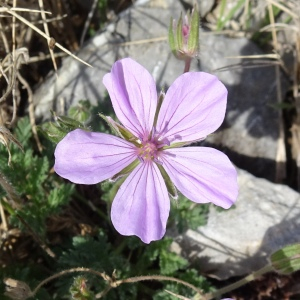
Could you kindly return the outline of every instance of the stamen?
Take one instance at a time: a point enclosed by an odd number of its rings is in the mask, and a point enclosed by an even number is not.
[[[161,148],[165,146],[170,146],[171,143],[170,142],[167,138],[165,138],[159,142],[158,148]]]
[[[154,162],[160,165],[163,165],[163,162],[158,158],[160,157],[157,157],[153,159]]]

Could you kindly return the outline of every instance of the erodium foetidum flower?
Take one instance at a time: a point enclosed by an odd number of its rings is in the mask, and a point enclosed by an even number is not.
[[[117,231],[124,235],[137,235],[146,243],[160,239],[164,236],[170,208],[170,196],[177,198],[176,188],[186,197],[197,203],[206,203],[210,202],[227,209],[236,201],[238,191],[236,171],[226,155],[212,148],[204,147],[180,147],[203,139],[218,128],[223,121],[226,109],[227,91],[224,85],[213,75],[202,72],[189,72],[179,76],[169,88],[166,94],[158,97],[154,80],[148,71],[129,57],[115,62],[110,73],[104,76],[103,82],[109,93],[116,114],[122,126],[110,118],[106,119],[118,133],[119,137],[97,132],[89,132],[77,129],[69,133],[59,142],[55,151],[55,170],[57,174],[75,183],[84,184],[93,184],[130,173],[119,189],[112,204],[111,211],[112,222]]]

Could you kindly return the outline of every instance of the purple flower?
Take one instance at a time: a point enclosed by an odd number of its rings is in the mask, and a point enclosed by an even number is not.
[[[109,118],[106,119],[117,131],[121,137],[77,129],[67,134],[63,140],[59,142],[55,151],[55,170],[57,174],[75,183],[84,184],[93,184],[125,174],[130,173],[119,189],[112,204],[111,211],[112,222],[117,231],[124,235],[137,235],[146,243],[160,239],[164,236],[170,208],[169,194],[176,198],[176,190],[173,185],[186,197],[197,203],[206,203],[210,202],[227,209],[236,201],[238,191],[236,171],[226,155],[214,149],[206,147],[179,147],[203,139],[218,128],[224,119],[227,97],[227,90],[215,76],[201,72],[184,73],[170,86],[161,104],[158,98],[154,80],[147,70],[129,57],[115,62],[110,73],[104,76],[103,82],[109,93],[116,114],[122,125]]]

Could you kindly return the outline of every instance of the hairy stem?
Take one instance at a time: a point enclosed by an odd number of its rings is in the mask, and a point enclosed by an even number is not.
[[[192,58],[190,57],[189,57],[185,59],[185,63],[184,72],[183,73],[189,72],[191,64],[191,62]]]
[[[49,277],[45,279],[36,286],[36,287],[31,294],[32,297],[35,296],[39,289],[44,285],[55,279],[70,273],[81,272],[85,272],[93,274],[98,276],[104,279],[104,280],[108,280],[109,277],[107,276],[103,273],[87,268],[81,267],[77,267],[79,268],[73,268],[65,270],[64,270]]]
[[[273,270],[272,266],[270,265],[268,265],[264,267],[253,273],[234,283],[224,287],[216,291],[205,295],[205,299],[209,300],[212,299],[219,297],[222,295],[238,288],[258,278],[264,274],[269,272]],[[197,297],[199,296],[197,295],[192,299],[195,300],[200,300],[201,298]]]
[[[182,280],[175,278],[166,276],[156,275],[151,275],[147,276],[143,276],[133,277],[116,281],[115,283],[117,286],[122,284],[125,283],[132,283],[142,281],[152,280],[161,281],[171,281],[179,283],[186,286],[190,288],[196,292],[200,295],[203,295],[203,291],[199,289],[193,285]]]

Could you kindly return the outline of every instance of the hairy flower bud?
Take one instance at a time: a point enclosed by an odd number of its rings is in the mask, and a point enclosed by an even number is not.
[[[187,13],[182,19],[182,14],[177,23],[172,17],[171,20],[169,30],[169,41],[170,47],[173,53],[177,59],[184,60],[197,56],[199,47],[199,16],[197,8],[195,6],[191,13]]]
[[[70,286],[70,291],[72,299],[81,300],[90,300],[95,299],[95,298],[94,294],[90,291],[87,285],[87,280],[85,277],[81,276],[75,278],[73,283],[71,287]]]

